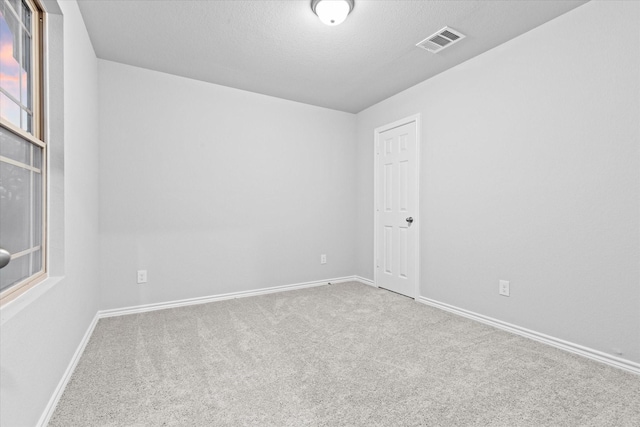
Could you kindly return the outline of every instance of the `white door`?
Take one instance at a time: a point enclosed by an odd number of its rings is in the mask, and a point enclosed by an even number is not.
[[[376,228],[376,285],[413,298],[417,297],[417,261],[418,223],[417,210],[418,200],[417,185],[418,173],[417,150],[417,117],[394,124],[376,130]]]

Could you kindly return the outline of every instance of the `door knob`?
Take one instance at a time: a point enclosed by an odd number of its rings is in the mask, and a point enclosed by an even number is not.
[[[412,217],[408,217],[407,219],[406,217],[406,220],[409,225],[412,224],[413,220],[414,221]]]
[[[0,248],[0,269],[8,265],[11,260],[11,255],[7,250]]]

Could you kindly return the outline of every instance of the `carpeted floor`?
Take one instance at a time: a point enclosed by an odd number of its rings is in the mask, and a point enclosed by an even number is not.
[[[640,377],[418,303],[393,293],[356,283],[347,283],[104,319],[99,322],[53,416],[49,426],[499,426],[640,426]]]

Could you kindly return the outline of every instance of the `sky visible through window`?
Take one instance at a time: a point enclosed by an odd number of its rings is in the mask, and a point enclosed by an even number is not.
[[[30,59],[28,54],[30,46],[25,46],[21,55],[19,38],[22,33],[24,44],[30,44],[30,35],[26,33],[9,8],[8,4],[4,2],[0,8],[0,89],[0,114],[2,118],[20,128],[30,131],[30,113],[26,110],[30,110],[29,89],[29,74],[23,65],[28,65]],[[22,55],[25,60],[22,66],[19,59]],[[24,19],[30,21],[30,15]]]

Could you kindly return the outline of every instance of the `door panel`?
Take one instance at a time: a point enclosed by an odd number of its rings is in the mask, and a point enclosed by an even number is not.
[[[393,246],[392,240],[393,236],[393,232],[392,227],[388,226],[384,226],[384,246],[383,250],[384,254],[384,272],[388,274],[393,274],[392,264],[393,258],[392,252]]]

